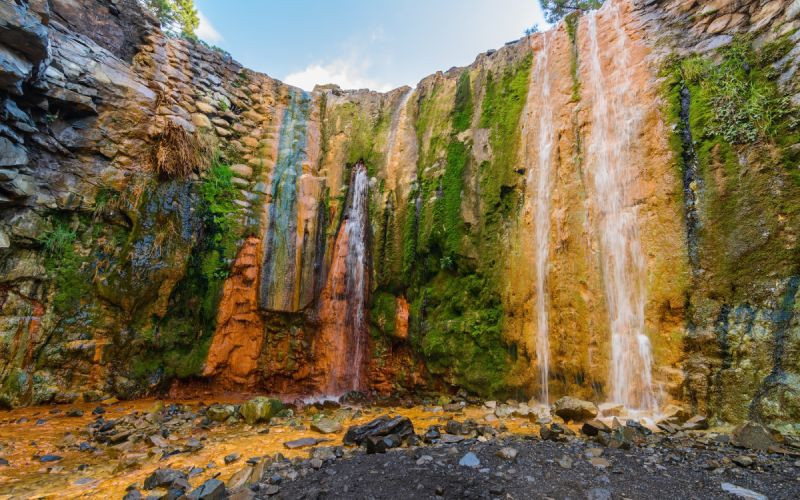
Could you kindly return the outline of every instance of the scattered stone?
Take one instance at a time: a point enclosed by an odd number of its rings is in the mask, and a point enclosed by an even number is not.
[[[0,466],[7,466],[9,465],[9,461],[8,460],[4,458],[0,458]]]
[[[206,417],[210,420],[216,422],[224,422],[233,415],[235,410],[233,406],[227,405],[215,404],[208,407],[206,411]]]
[[[425,465],[430,463],[434,460],[432,456],[430,455],[423,455],[417,459],[416,464],[419,465]]]
[[[740,455],[732,458],[732,462],[742,467],[749,467],[753,465],[754,461],[751,457],[744,455]]]
[[[317,432],[324,434],[334,434],[340,432],[342,429],[342,424],[334,419],[324,417],[316,421],[311,423],[311,429]]]
[[[365,441],[368,454],[380,453],[384,453],[389,449],[399,447],[402,443],[402,441],[398,435],[391,434],[386,436],[369,436]]]
[[[189,438],[186,443],[184,447],[184,451],[189,453],[196,452],[202,449],[204,446],[201,441],[195,438]]]
[[[514,461],[518,454],[518,450],[512,447],[503,447],[495,454],[499,457],[505,460]]]
[[[706,417],[700,415],[696,415],[685,422],[682,427],[683,430],[705,430],[709,428],[709,423]]]
[[[607,459],[600,457],[593,457],[589,459],[589,463],[595,467],[597,468],[604,469],[610,467],[610,463]]]
[[[39,456],[39,461],[43,463],[50,463],[59,461],[63,458],[61,456],[52,454],[47,454],[40,457]]]
[[[272,496],[276,495],[280,492],[280,488],[276,485],[269,485],[264,491],[264,493],[268,496]],[[312,496],[306,495],[310,498],[314,498],[314,496]],[[319,498],[319,496],[316,497]]]
[[[443,434],[440,439],[439,442],[443,444],[455,444],[461,442],[465,440],[465,436],[447,434]]]
[[[365,442],[368,437],[380,437],[387,436],[391,434],[396,435],[401,441],[405,440],[414,433],[413,424],[409,418],[400,416],[392,418],[388,416],[384,415],[364,425],[350,427],[344,437],[343,442],[350,445],[360,445]]]
[[[738,447],[756,450],[765,451],[776,444],[772,434],[764,427],[760,424],[753,422],[745,422],[734,429],[732,433],[732,444]]]
[[[674,405],[667,405],[662,412],[663,416],[663,421],[673,424],[677,424],[679,425],[684,423],[690,419],[691,415],[686,409],[680,406]]]
[[[563,456],[557,461],[560,466],[565,469],[571,469],[572,467],[573,462],[572,461],[567,455]]]
[[[467,467],[476,468],[480,466],[480,461],[476,455],[471,452],[467,452],[459,461],[459,465]]]
[[[326,439],[306,438],[299,439],[283,443],[287,449],[297,449],[301,448],[314,446],[320,443],[330,441]]]
[[[247,466],[232,475],[227,484],[227,488],[231,490],[236,490],[246,485],[249,481],[255,470],[251,467]]]
[[[225,484],[221,481],[215,478],[206,481],[199,487],[194,490],[185,497],[189,500],[223,500],[225,497]]]
[[[426,432],[423,436],[423,441],[428,444],[434,443],[441,438],[441,432],[437,426],[430,426]]]
[[[82,417],[85,413],[81,410],[77,409],[73,409],[66,412],[66,416],[69,417]]]
[[[584,434],[591,437],[597,436],[601,432],[609,433],[611,430],[606,424],[601,421],[597,420],[590,420],[585,422],[584,421],[581,431]]]
[[[140,500],[143,498],[140,492],[136,489],[131,489],[133,490],[129,490],[123,497],[123,500]]]
[[[560,417],[566,421],[581,422],[595,418],[599,412],[598,408],[594,403],[567,396],[556,401],[552,407],[552,413]]]
[[[159,468],[144,480],[144,489],[149,490],[169,487],[174,482],[179,479],[187,479],[187,476],[184,472],[168,468]]]
[[[224,457],[224,461],[225,465],[228,465],[235,462],[239,460],[241,456],[241,454],[237,453],[233,453]]]
[[[246,423],[252,425],[261,422],[267,422],[279,412],[283,407],[282,403],[278,400],[260,396],[245,402],[241,407],[240,411]]]
[[[558,441],[565,441],[568,436],[575,436],[574,432],[570,429],[557,423],[543,426],[540,429],[540,436],[543,440]]]
[[[730,494],[742,499],[751,500],[767,500],[768,497],[754,491],[731,484],[732,483],[723,482],[721,485],[722,490]]]

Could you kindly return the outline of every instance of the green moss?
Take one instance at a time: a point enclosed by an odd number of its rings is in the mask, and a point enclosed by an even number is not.
[[[48,274],[52,278],[55,288],[55,294],[53,298],[53,307],[57,313],[65,313],[73,310],[79,306],[82,298],[86,298],[91,289],[91,280],[82,270],[85,260],[76,250],[77,233],[69,219],[58,217],[54,219],[53,229],[44,234],[41,241],[45,249],[45,268]]]
[[[422,287],[412,302],[411,316],[424,319],[420,322],[412,321],[412,337],[423,354],[429,371],[453,384],[483,395],[498,395],[503,393],[505,377],[511,362],[511,357],[502,339],[502,323],[503,313],[499,295],[493,291],[490,283],[476,275],[459,276],[442,270],[428,285]]]
[[[490,129],[490,138],[493,154],[493,159],[490,165],[485,165],[481,170],[481,195],[488,211],[499,208],[503,203],[503,188],[515,184],[515,173],[517,158],[517,151],[520,140],[520,117],[525,104],[532,59],[529,54],[523,61],[508,69],[496,79],[490,74],[487,79],[485,95],[482,106],[481,127]]]
[[[441,196],[437,199],[435,211],[436,225],[445,257],[452,259],[459,251],[465,232],[464,224],[461,214],[462,193],[464,185],[464,173],[469,157],[470,149],[464,144],[457,140],[452,140],[448,146],[447,153],[447,161],[442,181]]]
[[[470,127],[473,115],[473,104],[470,73],[468,69],[462,72],[459,78],[456,90],[455,100],[452,119],[453,129],[456,132],[461,132]]]
[[[379,291],[373,297],[372,306],[370,310],[370,318],[373,328],[385,336],[392,337],[396,335],[396,297],[390,293]]]
[[[412,271],[415,265],[417,250],[418,226],[418,222],[416,206],[417,195],[416,191],[412,191],[409,195],[408,204],[406,211],[406,215],[402,233],[402,269],[403,281],[407,283],[410,281]]]

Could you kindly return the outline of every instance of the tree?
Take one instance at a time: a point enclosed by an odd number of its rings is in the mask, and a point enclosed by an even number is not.
[[[547,22],[551,23],[555,23],[567,15],[576,12],[583,13],[598,8],[602,5],[604,0],[539,0]]]
[[[188,38],[196,38],[195,32],[199,24],[199,16],[194,4],[193,0],[143,0],[144,5],[156,16],[161,24],[163,29],[170,33],[179,33]]]

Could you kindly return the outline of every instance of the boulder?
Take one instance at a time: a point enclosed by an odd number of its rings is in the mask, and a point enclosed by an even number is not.
[[[311,429],[317,432],[324,434],[332,434],[340,432],[342,429],[342,424],[334,419],[323,417],[316,421],[311,423]]]
[[[261,396],[248,401],[241,406],[240,412],[245,421],[251,425],[261,422],[267,422],[283,408],[281,401]]]
[[[217,479],[209,479],[200,486],[187,495],[185,496],[189,500],[221,500],[225,498],[225,484],[221,481]]]
[[[759,424],[754,422],[745,422],[734,429],[732,433],[732,444],[738,447],[756,450],[760,450],[765,451],[776,444],[772,434],[766,428]]]
[[[399,437],[401,441],[405,441],[410,436],[414,434],[413,424],[409,418],[400,416],[392,418],[387,415],[384,415],[366,424],[350,427],[344,437],[343,442],[350,445],[363,445],[368,437],[381,437],[393,434]]]
[[[144,489],[149,490],[160,488],[168,488],[174,481],[181,479],[187,479],[187,475],[181,471],[169,468],[159,468],[144,480]]]
[[[568,436],[575,436],[574,432],[568,428],[557,423],[554,423],[549,425],[545,425],[540,428],[540,436],[542,440],[559,441],[565,441]]]
[[[606,424],[601,421],[597,420],[589,420],[584,423],[580,431],[585,435],[592,437],[597,436],[601,432],[610,432],[611,430]]]
[[[674,405],[668,405],[663,411],[663,416],[662,421],[674,424],[682,424],[690,419],[691,415],[686,409],[680,406]]]
[[[599,412],[598,408],[594,403],[567,396],[562,398],[555,402],[551,409],[552,413],[560,417],[566,421],[581,422],[595,418]]]
[[[206,411],[206,415],[211,421],[218,422],[224,422],[233,415],[235,411],[234,407],[230,405],[215,404],[208,407]]]
[[[685,422],[682,427],[683,430],[705,430],[709,428],[709,423],[706,417],[701,415],[696,415]]]

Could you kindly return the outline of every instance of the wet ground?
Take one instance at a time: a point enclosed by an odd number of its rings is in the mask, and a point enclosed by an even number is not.
[[[34,497],[67,498],[102,496],[121,499],[129,485],[140,485],[155,468],[196,469],[190,481],[194,486],[213,476],[225,481],[244,466],[247,459],[254,457],[269,457],[279,453],[288,458],[308,457],[308,449],[289,450],[284,446],[285,442],[308,437],[331,440],[326,444],[341,445],[347,426],[365,423],[386,412],[410,417],[420,429],[444,419],[443,413],[425,412],[422,407],[406,408],[366,408],[355,411],[333,410],[326,412],[342,420],[343,431],[324,435],[309,428],[313,417],[321,412],[309,408],[294,418],[273,420],[272,424],[216,424],[204,428],[200,414],[211,401],[176,401],[199,414],[185,427],[165,438],[167,445],[180,449],[192,439],[200,440],[203,448],[163,458],[163,448],[148,441],[102,445],[91,441],[87,427],[100,416],[107,421],[121,418],[134,412],[147,413],[165,405],[157,400],[142,400],[132,402],[94,403],[26,408],[0,412],[0,459],[7,461],[9,465],[0,465],[0,498],[27,498]],[[532,433],[536,426],[525,419],[510,419],[507,425],[517,432]],[[224,464],[224,457],[238,453],[241,458],[229,464]],[[476,408],[467,410],[467,414],[480,418],[484,412]],[[48,456],[60,457],[50,463]],[[99,407],[104,413],[92,413]]]
[[[133,488],[144,496],[166,494],[164,489],[144,490],[145,480],[157,469],[171,468],[185,473],[191,490],[213,477],[225,482],[236,498],[588,498],[736,498],[722,488],[740,487],[774,498],[800,498],[800,454],[785,449],[775,452],[744,450],[730,445],[726,435],[713,432],[655,433],[626,450],[603,445],[578,434],[557,442],[540,439],[540,417],[476,405],[463,408],[433,406],[393,407],[365,407],[311,406],[288,413],[267,424],[248,425],[241,421],[209,422],[207,401],[181,401],[174,406],[153,400],[113,402],[22,409],[0,413],[0,498],[121,498]],[[410,444],[383,454],[366,454],[363,448],[341,446],[347,427],[364,424],[383,414],[408,416],[421,437],[431,425],[440,427],[443,438]],[[117,432],[113,442],[100,440],[98,430],[109,421],[138,432]],[[341,423],[342,429],[326,434],[312,428],[322,416]],[[302,438],[327,439],[314,447],[287,449],[285,443]],[[241,482],[242,473],[259,467],[263,475]],[[471,428],[459,433],[451,424],[472,420]]]

